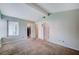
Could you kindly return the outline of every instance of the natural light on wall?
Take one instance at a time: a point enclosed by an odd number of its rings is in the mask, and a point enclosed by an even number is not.
[[[8,36],[18,36],[19,34],[19,23],[17,22],[9,21],[8,24]]]

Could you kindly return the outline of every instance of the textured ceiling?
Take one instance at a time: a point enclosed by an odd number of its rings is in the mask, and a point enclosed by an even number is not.
[[[66,11],[75,9],[79,9],[79,3],[39,3],[41,4],[37,4],[39,5],[45,9],[49,12],[51,13],[58,12]]]
[[[2,14],[7,15],[7,16],[17,17],[17,18],[25,19],[25,20],[37,21],[40,20],[44,16],[37,11],[33,7],[29,6],[27,4],[22,4],[22,3],[10,3],[10,4],[6,4],[5,2],[4,4],[0,4],[0,10],[1,10]],[[44,10],[46,10],[47,12],[49,12],[49,13],[62,12],[62,11],[72,10],[72,9],[79,9],[79,4],[75,3],[75,4],[68,4],[69,3],[61,4],[61,3],[37,3],[37,5],[38,5],[43,8]],[[37,10],[39,10],[39,8]],[[40,10],[41,10],[41,9]],[[40,12],[41,12],[41,11]]]
[[[21,18],[22,19],[34,21],[38,20],[43,16],[41,15],[37,12],[35,11],[30,7],[25,4],[0,4],[0,7],[2,14],[14,17]]]

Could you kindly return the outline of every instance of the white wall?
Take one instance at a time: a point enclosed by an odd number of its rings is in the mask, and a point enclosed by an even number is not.
[[[31,37],[34,38],[35,38],[35,23],[30,24],[32,25],[31,28]]]
[[[0,20],[0,38],[8,36],[6,35],[7,33],[7,21],[3,20]]]
[[[48,21],[49,29],[49,37],[48,41],[54,43],[64,46],[70,48],[74,49],[79,51],[79,10],[73,10],[69,11],[61,12],[58,13],[54,13],[50,16],[49,16],[44,19]]]
[[[76,23],[77,20],[71,21],[73,20],[63,20],[65,21],[61,20],[57,20],[59,21],[52,21],[54,22],[48,21],[49,23],[49,41],[52,42],[65,46],[71,48],[78,50],[79,50],[79,46],[78,48],[79,42],[78,34],[77,31],[78,33]]]
[[[75,11],[70,11],[66,12],[58,13],[54,15],[53,14],[51,20],[48,20],[49,26],[49,37],[50,35],[49,40],[51,42],[53,42],[64,46],[67,47],[74,49],[79,50],[79,45],[78,47],[79,43],[79,36],[78,38],[79,34],[79,26],[78,22],[79,24],[79,19],[78,14],[79,16],[79,10],[73,10]],[[50,18],[50,17],[49,16],[49,18]]]
[[[7,35],[7,21],[1,20],[0,21],[0,48],[1,46],[1,38],[6,37],[7,37],[6,33]]]

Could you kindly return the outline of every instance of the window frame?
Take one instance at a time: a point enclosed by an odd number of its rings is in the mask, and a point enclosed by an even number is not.
[[[7,36],[19,36],[19,22],[15,21],[7,21]],[[10,26],[13,26],[10,24],[12,24],[15,23],[14,26],[15,27],[11,29],[10,30]],[[9,32],[14,31],[16,32],[13,33],[14,32],[11,33]],[[17,28],[16,30],[15,28],[16,26]],[[18,32],[15,31],[17,30]],[[13,29],[13,30],[12,31],[12,29]]]

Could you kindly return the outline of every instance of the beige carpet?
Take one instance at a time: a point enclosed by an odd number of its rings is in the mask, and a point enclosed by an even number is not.
[[[57,45],[52,43],[52,44],[45,41],[37,40],[21,40],[23,41],[19,41],[12,43],[8,43],[2,46],[4,47],[0,48],[0,55],[74,55],[79,54],[79,51],[77,51],[67,48]]]

